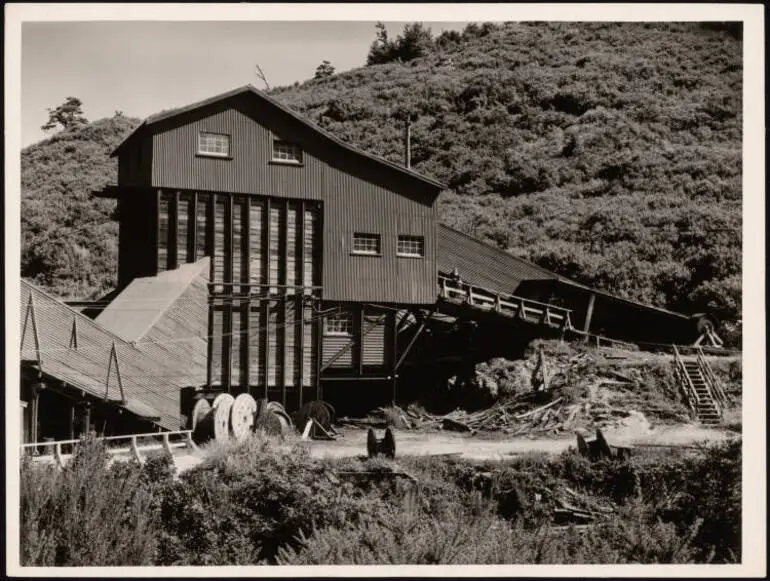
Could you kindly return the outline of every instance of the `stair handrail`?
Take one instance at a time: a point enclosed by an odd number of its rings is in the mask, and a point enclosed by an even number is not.
[[[697,404],[698,400],[697,393],[685,366],[682,358],[676,345],[672,343],[675,361],[675,371],[686,397],[689,407],[697,419],[698,413]]]
[[[697,346],[696,357],[700,370],[705,379],[713,399],[719,402],[721,408],[725,408],[728,402],[726,394],[720,382],[716,377],[711,366],[705,358],[705,355],[700,346]]]
[[[504,292],[492,291],[483,287],[479,287],[462,281],[457,281],[446,275],[439,274],[439,295],[443,298],[449,298],[450,291],[464,294],[467,300],[472,304],[472,298],[486,295],[491,304],[496,304],[502,299],[516,303],[520,306],[525,318],[527,317],[525,310],[527,308],[536,310],[543,313],[549,308],[551,316],[555,318],[561,318],[568,321],[567,328],[572,329],[569,314],[573,311],[567,308],[550,304]]]

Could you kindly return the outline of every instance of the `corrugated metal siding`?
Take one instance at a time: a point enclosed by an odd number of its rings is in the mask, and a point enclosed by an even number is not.
[[[438,270],[449,274],[456,268],[464,282],[501,292],[515,293],[520,283],[526,280],[557,280],[558,276],[512,255],[502,250],[440,224],[438,230]]]
[[[344,352],[328,366],[332,368],[351,367],[353,362],[351,343],[354,337],[328,335],[324,334],[323,339],[322,365],[326,365],[340,352],[344,349]]]
[[[248,98],[218,104],[156,124],[154,139],[153,186],[324,200],[323,233],[323,273],[324,299],[335,301],[371,301],[418,304],[429,304],[435,301],[436,281],[435,212],[430,191],[417,191],[415,182],[393,176],[374,162],[350,159],[348,154],[319,140],[311,130],[294,120],[289,121],[272,110],[258,110]],[[198,134],[201,130],[231,134],[231,160],[196,155]],[[270,162],[272,136],[301,143],[303,150],[303,164],[296,166]],[[382,236],[383,252],[381,257],[362,257],[349,255],[353,232],[375,232]],[[396,241],[399,234],[424,235],[426,256],[422,259],[396,257]]]
[[[134,345],[123,340],[26,281],[21,281],[21,318],[23,330],[27,306],[30,296],[34,297],[36,319],[42,355],[42,365],[44,372],[94,396],[115,402],[120,400],[120,391],[116,381],[110,383],[108,391],[106,382],[112,344],[116,346],[124,394],[128,401],[136,401],[157,411],[161,419],[157,422],[161,427],[171,430],[181,429],[179,391],[182,386],[191,385],[194,380],[188,367],[181,368],[168,359],[158,345]],[[27,321],[27,330],[23,333],[21,358],[35,360],[36,356],[31,321]],[[73,321],[77,321],[78,339],[76,350],[71,344]]]

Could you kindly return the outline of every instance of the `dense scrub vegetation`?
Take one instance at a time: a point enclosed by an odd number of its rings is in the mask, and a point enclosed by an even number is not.
[[[115,213],[115,201],[95,199],[91,193],[117,181],[117,162],[108,155],[137,124],[139,120],[117,116],[68,129],[23,150],[21,163],[21,275],[62,297],[90,298],[102,295],[114,287],[117,270],[118,231]]]
[[[347,459],[314,461],[303,448],[255,437],[244,443],[211,449],[203,464],[175,478],[166,457],[151,458],[144,466],[117,462],[108,467],[99,442],[82,443],[74,460],[62,470],[24,462],[21,469],[21,545],[23,565],[150,565],[349,564],[656,563],[741,562],[741,442],[730,442],[686,456],[676,451],[637,454],[629,460],[606,460],[593,464],[569,451],[557,457],[523,457],[504,463],[477,464],[436,458],[401,458],[396,461]],[[605,510],[590,530],[552,527],[551,513],[558,495],[567,490]],[[395,471],[417,479],[397,478],[375,475]]]
[[[739,27],[681,23],[508,23],[469,25],[463,33],[448,32],[431,39],[426,29],[411,24],[392,42],[383,29],[377,30],[368,66],[273,90],[271,95],[347,141],[398,163],[402,158],[402,121],[404,114],[412,115],[412,167],[446,182],[450,189],[440,197],[440,220],[574,279],[632,298],[687,312],[710,311],[735,328],[741,311],[741,198],[742,50]],[[23,271],[59,293],[97,294],[110,286],[114,271],[114,225],[109,219],[111,207],[86,199],[90,189],[114,176],[114,166],[103,154],[133,123],[118,117],[60,135],[25,150],[22,155],[24,240]]]

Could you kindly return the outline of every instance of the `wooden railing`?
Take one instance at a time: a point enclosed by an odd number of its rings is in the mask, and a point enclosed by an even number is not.
[[[675,372],[683,391],[688,404],[695,418],[698,418],[698,398],[697,393],[682,358],[676,345],[672,345],[675,359]]]
[[[94,438],[94,441],[104,442],[106,446],[106,452],[111,456],[116,456],[128,454],[141,464],[145,463],[142,453],[153,451],[164,450],[169,454],[173,454],[174,449],[186,448],[190,450],[198,449],[192,438],[192,431],[188,430],[169,432],[160,432],[113,436]],[[22,455],[31,455],[37,460],[53,460],[59,467],[63,467],[66,461],[71,457],[75,450],[84,440],[78,439],[49,441],[21,444]],[[115,447],[111,444],[119,444]],[[150,440],[149,444],[146,440]]]
[[[496,312],[507,316],[524,320],[531,323],[542,324],[566,330],[572,330],[570,315],[571,310],[530,299],[510,294],[497,292],[468,284],[443,275],[439,275],[439,298],[456,303],[465,303],[476,308]]]
[[[696,358],[701,372],[707,384],[710,394],[720,409],[720,415],[723,408],[727,406],[728,402],[727,396],[720,382],[716,377],[711,366],[705,358],[702,349],[698,346],[696,354]]]

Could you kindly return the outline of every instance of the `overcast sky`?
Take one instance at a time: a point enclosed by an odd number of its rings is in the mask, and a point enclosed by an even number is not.
[[[310,79],[321,60],[329,60],[338,72],[363,66],[369,48],[375,37],[375,22],[108,22],[35,22],[22,24],[22,147],[46,137],[40,128],[47,120],[47,108],[60,104],[69,96],[81,98],[86,118],[93,120],[112,115],[117,109],[127,115],[142,118],[161,110],[191,103],[248,83],[263,89],[263,83],[255,76],[255,65],[259,64],[272,87]],[[424,22],[436,35],[447,29],[463,30],[466,22]],[[390,36],[395,37],[403,28],[404,22],[385,22]]]

